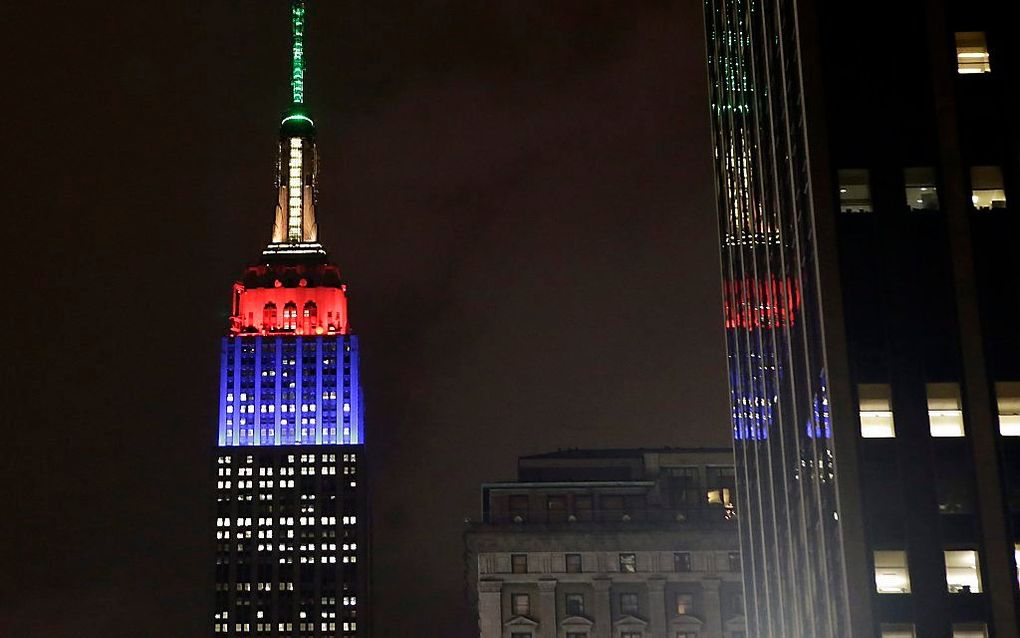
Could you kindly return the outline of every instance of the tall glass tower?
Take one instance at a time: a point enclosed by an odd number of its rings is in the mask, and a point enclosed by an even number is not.
[[[304,104],[306,3],[297,0],[292,3],[292,103],[282,118],[276,170],[277,199],[271,242],[233,287],[229,331],[222,341],[216,462],[216,586],[213,634],[233,636],[367,636],[367,502],[363,480],[364,426],[357,337],[351,332],[344,281],[317,238],[318,163],[314,124]]]
[[[1020,528],[1020,346],[1014,317],[1020,294],[1009,259],[1015,259],[1020,146],[1016,125],[1018,51],[1015,44],[1016,3],[931,0],[824,2],[820,0],[705,0],[706,34],[733,434],[748,636],[759,638],[1012,638],[1018,636]]]

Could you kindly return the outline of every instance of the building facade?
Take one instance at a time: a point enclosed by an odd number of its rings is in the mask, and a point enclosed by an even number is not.
[[[812,0],[707,0],[705,17],[733,430],[748,633],[759,638],[980,637],[1010,638],[1018,635],[1017,557],[1020,553],[1020,348],[1013,311],[1020,300],[1010,256],[1020,222],[1015,212],[1020,172],[1017,115],[1016,3],[938,1],[829,3]]]
[[[482,486],[482,522],[469,524],[465,536],[469,599],[477,615],[480,638],[745,638],[738,544],[734,517],[732,452],[727,449],[663,449],[659,450],[570,450],[519,459],[517,481]]]
[[[216,455],[216,586],[212,636],[354,637],[367,635],[368,554],[367,503],[363,476],[364,430],[358,340],[350,329],[345,284],[317,238],[316,212],[318,163],[314,124],[304,105],[304,1],[292,3],[293,53],[292,104],[282,119],[277,164],[277,202],[271,242],[233,287],[229,333],[222,340],[219,420]]]

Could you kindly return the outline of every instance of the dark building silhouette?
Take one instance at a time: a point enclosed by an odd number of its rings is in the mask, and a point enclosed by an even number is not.
[[[358,637],[367,635],[368,505],[363,475],[364,431],[357,336],[350,332],[345,284],[317,238],[316,210],[318,163],[314,124],[304,104],[304,1],[294,0],[292,10],[294,42],[292,72],[293,102],[281,121],[276,186],[277,202],[271,242],[233,287],[229,334],[222,340],[219,423],[216,454],[216,589],[212,636]]]
[[[1017,637],[1018,611],[1017,555],[1020,538],[1020,346],[1015,308],[1020,307],[1016,244],[1020,231],[1020,164],[1016,3],[985,0],[833,3],[808,0],[707,0],[705,13],[741,540],[749,635],[760,638]]]

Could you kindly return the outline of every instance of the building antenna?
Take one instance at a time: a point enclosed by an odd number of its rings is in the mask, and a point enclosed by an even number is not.
[[[292,30],[293,41],[292,46],[292,76],[291,81],[293,105],[302,105],[304,101],[304,84],[305,68],[304,39],[306,15],[305,0],[293,0],[291,8]]]

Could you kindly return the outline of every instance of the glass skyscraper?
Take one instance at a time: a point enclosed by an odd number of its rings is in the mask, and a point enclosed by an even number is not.
[[[934,1],[824,3],[807,0],[706,0],[705,17],[731,405],[748,634],[760,638],[1017,636],[1018,596],[1015,554],[1020,556],[1020,365],[1020,348],[1010,310],[1020,299],[1004,255],[1020,224],[1008,214],[1019,175],[1015,95],[1017,56],[1009,31],[1013,10],[999,3]]]
[[[305,47],[305,4],[293,2],[292,103],[281,121],[276,180],[277,202],[271,242],[233,287],[229,333],[222,341],[216,462],[216,589],[212,635],[222,636],[367,636],[368,507],[363,480],[364,430],[357,336],[350,331],[345,284],[317,238],[318,162],[314,124],[304,105]]]

